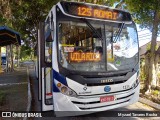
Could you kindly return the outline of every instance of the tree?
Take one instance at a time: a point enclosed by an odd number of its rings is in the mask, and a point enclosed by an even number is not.
[[[25,41],[27,37],[28,39],[27,38],[29,45],[35,46],[37,37],[36,32],[37,34],[37,26],[40,21],[44,21],[49,11],[52,7],[54,4],[58,2],[58,0],[25,0],[21,0],[21,2],[13,2],[11,7],[12,9],[13,15],[12,24],[16,29],[21,30],[19,31],[23,34]]]
[[[9,4],[9,1],[6,1],[2,0],[1,2],[0,0],[0,24],[1,26],[9,23],[9,18],[11,18],[11,10],[9,6],[10,2]]]
[[[25,59],[23,60],[30,59],[32,58],[32,54],[31,54],[33,50],[31,47],[24,45],[22,45],[21,48],[20,58],[21,60]]]
[[[136,22],[136,23],[140,24],[141,29],[142,28],[146,28],[148,29],[152,32],[151,43],[151,47],[149,52],[148,50],[148,56],[147,54],[146,60],[148,63],[146,67],[150,69],[146,69],[146,78],[145,87],[145,91],[148,91],[151,86],[151,85],[155,85],[157,79],[156,72],[156,67],[158,62],[156,61],[158,60],[156,54],[156,44],[157,36],[160,31],[159,32],[160,22],[160,5],[159,0],[120,0],[124,2],[125,2],[126,5],[128,10],[131,12],[132,12],[133,17]],[[115,2],[117,0],[113,1]]]
[[[23,41],[28,48],[35,48],[37,41],[37,28],[38,24],[40,21],[44,21],[49,11],[55,3],[56,3],[60,0],[14,0],[2,0],[2,3],[0,0],[0,5],[3,7],[0,7],[1,11],[0,12],[0,25],[5,25],[17,31],[21,34],[21,39],[22,37]],[[3,19],[3,23],[2,21]]]
[[[126,0],[128,7],[133,13],[133,15],[136,21],[140,24],[142,28],[146,28],[150,30],[152,32],[151,43],[151,47],[149,52],[148,53],[149,56],[147,61],[149,62],[148,67],[149,69],[146,70],[146,78],[147,76],[145,87],[145,91],[149,90],[150,87],[151,89],[151,85],[155,85],[157,78],[156,71],[157,61],[157,57],[155,53],[156,53],[156,42],[159,30],[158,28],[160,24],[160,5],[159,0],[152,0],[148,1],[142,0],[141,1],[135,0]]]
[[[107,0],[66,0],[66,1],[79,2],[93,3],[95,4],[108,5],[110,2]]]

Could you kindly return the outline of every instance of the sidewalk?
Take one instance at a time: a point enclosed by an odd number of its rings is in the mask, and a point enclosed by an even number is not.
[[[26,111],[28,106],[28,78],[27,67],[22,67],[15,69],[15,71],[10,73],[0,73],[0,111]]]
[[[140,97],[139,99],[139,103],[140,102],[149,106],[159,111],[160,111],[160,105],[149,100],[145,98]]]

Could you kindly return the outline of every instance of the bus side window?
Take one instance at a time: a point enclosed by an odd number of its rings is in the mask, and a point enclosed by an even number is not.
[[[52,41],[53,43],[52,33],[50,33],[54,31],[52,29],[51,31],[50,24],[48,21],[46,24],[45,22],[45,62],[50,63],[52,62]]]

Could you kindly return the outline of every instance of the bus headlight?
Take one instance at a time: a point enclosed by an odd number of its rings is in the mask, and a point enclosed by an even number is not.
[[[76,92],[71,89],[70,88],[66,86],[61,83],[57,83],[57,86],[58,88],[61,92],[62,93],[68,96],[75,97],[77,96]]]
[[[62,93],[66,93],[67,91],[67,87],[63,86],[62,88],[61,86],[61,91]]]

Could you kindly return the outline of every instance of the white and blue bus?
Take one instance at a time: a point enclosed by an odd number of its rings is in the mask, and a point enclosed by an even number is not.
[[[138,101],[139,97],[139,91],[140,87],[139,82],[139,49],[138,37],[135,23],[133,21],[130,13],[122,10],[115,9],[104,6],[86,3],[61,1],[52,7],[45,21],[39,24],[38,37],[38,50],[37,75],[39,83],[39,100],[41,100],[42,106],[42,111],[48,111],[52,110],[55,112],[64,111],[68,112],[68,116],[76,111],[76,115],[91,113],[99,111],[104,111],[129,105]],[[64,114],[60,115],[64,117]]]

